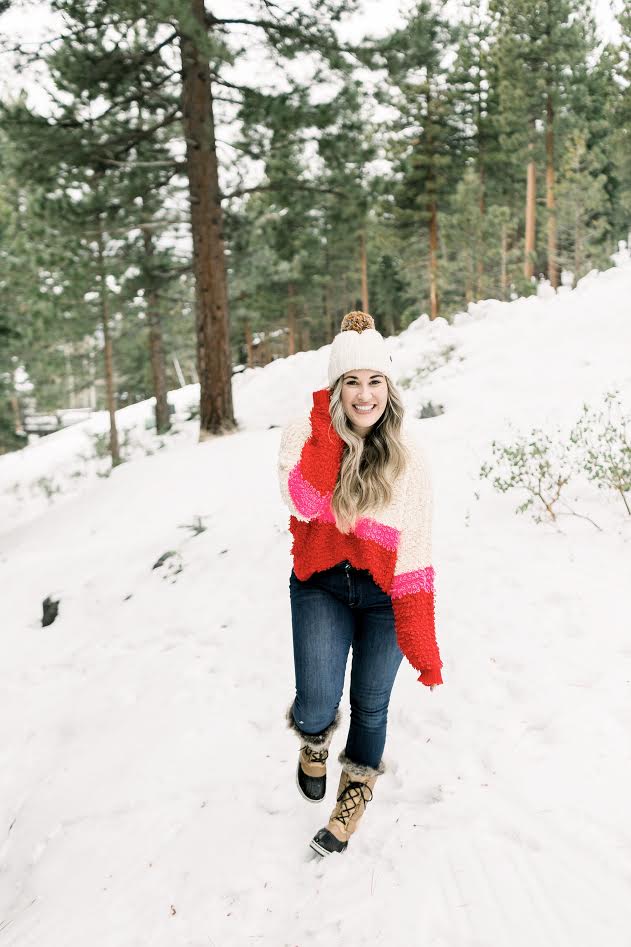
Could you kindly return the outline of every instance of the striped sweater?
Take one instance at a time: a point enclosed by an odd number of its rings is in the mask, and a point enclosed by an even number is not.
[[[434,598],[434,571],[431,560],[432,489],[428,464],[416,432],[404,424],[401,431],[403,441],[409,450],[411,460],[402,476],[394,483],[391,502],[372,516],[360,516],[352,533],[345,535],[337,529],[330,502],[345,446],[331,425],[324,436],[316,434],[312,416],[292,420],[282,431],[278,462],[278,470],[281,494],[289,510],[295,575],[305,581],[315,572],[324,570],[346,559],[356,568],[368,570],[376,583],[392,600],[398,643],[405,657],[420,674],[418,680],[427,685],[442,683],[441,660],[435,636]]]

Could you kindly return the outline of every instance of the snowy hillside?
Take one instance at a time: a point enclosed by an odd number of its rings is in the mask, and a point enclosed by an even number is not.
[[[584,402],[596,404],[614,387],[631,412],[631,264],[584,279],[574,291],[552,298],[478,303],[452,325],[422,317],[390,345],[409,413],[440,404],[445,413],[418,422],[433,466],[437,626],[445,684],[430,693],[404,661],[392,697],[385,761],[388,767],[347,854],[312,863],[306,845],[332,807],[348,712],[334,742],[327,800],[319,808],[300,799],[294,781],[298,744],[282,718],[294,695],[288,586],[290,534],[275,475],[281,424],[309,408],[312,390],[325,384],[328,347],[279,361],[234,378],[238,433],[197,444],[195,420],[179,420],[177,433],[160,441],[145,428],[150,403],[118,412],[134,458],[107,477],[91,452],[106,415],[56,434],[0,462],[0,582],[2,589],[2,662],[0,668],[0,947],[355,947],[362,944],[430,947],[629,947],[631,733],[631,521],[619,500],[579,480],[569,493],[574,503],[602,527],[570,515],[540,526],[514,512],[518,498],[496,493],[478,474],[493,441],[516,431],[572,425]],[[41,602],[50,594],[61,600],[58,619],[42,629]],[[170,395],[183,419],[197,392],[185,389]]]

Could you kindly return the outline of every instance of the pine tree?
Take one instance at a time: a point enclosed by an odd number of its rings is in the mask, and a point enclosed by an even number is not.
[[[410,309],[414,301],[400,272],[400,261],[389,254],[382,254],[376,267],[373,311],[379,322],[383,324],[386,332],[392,335],[396,335],[402,330],[405,313]]]
[[[458,160],[463,147],[463,134],[456,117],[454,96],[449,85],[445,59],[455,42],[456,32],[443,17],[427,0],[421,0],[412,9],[404,26],[387,37],[372,44],[373,62],[385,68],[391,90],[381,98],[396,109],[398,114],[392,123],[391,151],[399,184],[394,193],[400,226],[423,224],[427,234],[430,317],[435,319],[440,311],[438,291],[439,279],[438,267],[439,247],[438,216],[457,177]]]
[[[463,17],[461,21],[456,55],[449,74],[450,85],[457,90],[459,120],[464,124],[466,137],[463,153],[466,164],[465,176],[469,174],[467,183],[459,197],[453,192],[462,211],[466,202],[471,202],[471,208],[466,212],[474,216],[473,202],[477,203],[477,215],[481,219],[475,225],[479,240],[485,225],[484,219],[490,206],[508,204],[512,195],[512,156],[502,150],[500,138],[500,123],[498,93],[498,62],[494,54],[496,42],[493,32],[493,23],[486,10],[475,3],[468,2],[463,5]],[[465,298],[479,298],[485,294],[485,256],[494,251],[483,243],[467,244],[466,255],[475,257],[471,263],[473,271],[466,280]],[[472,167],[476,175],[469,175]],[[459,183],[464,186],[464,176]]]
[[[555,143],[564,121],[569,120],[581,105],[581,97],[586,85],[588,53],[595,48],[595,29],[587,0],[491,0],[490,9],[496,17],[500,68],[500,95],[504,146],[522,154],[527,167],[524,262],[524,275],[528,280],[533,276],[536,259],[536,168],[539,160],[545,165],[546,194],[547,273],[552,285],[558,285],[555,181],[557,160]],[[538,132],[542,126],[545,130],[543,143]]]
[[[369,114],[365,94],[359,81],[348,78],[334,99],[329,102],[326,109],[326,126],[318,138],[318,154],[323,166],[320,180],[327,195],[324,207],[328,228],[328,245],[355,240],[359,264],[361,309],[370,311],[368,248],[369,219],[370,209],[374,201],[374,192],[368,172],[370,164],[376,157],[376,127]]]
[[[608,201],[605,176],[602,172],[603,158],[595,148],[588,150],[585,132],[576,131],[567,144],[560,169],[560,180],[558,188],[558,213],[559,259],[560,266],[573,272],[577,280],[592,268],[608,266],[605,240],[610,231],[607,215]]]
[[[181,110],[164,109],[155,129],[179,120],[186,151],[185,172],[189,194],[196,300],[196,329],[200,392],[200,438],[235,427],[232,406],[226,261],[219,162],[215,133],[216,107],[223,90],[229,90],[234,104],[252,87],[248,83],[236,84],[227,74],[238,60],[244,60],[249,51],[234,34],[247,30],[275,65],[284,63],[305,52],[337,69],[344,61],[332,26],[345,11],[353,8],[353,0],[326,0],[314,13],[293,8],[278,19],[264,0],[251,0],[248,14],[219,17],[204,9],[203,0],[177,0],[174,4],[160,0],[149,9],[137,0],[53,0],[52,9],[64,13],[66,26],[62,39],[66,44],[75,33],[88,48],[96,34],[105,31],[110,43],[110,56],[120,54],[126,62],[128,30],[140,22],[148,35],[156,35],[157,42],[144,50],[139,59],[146,64],[164,63]],[[130,99],[115,88],[111,96],[110,116],[127,115]],[[103,57],[95,54],[92,66],[95,72],[104,67]],[[180,71],[168,67],[173,62],[172,51],[180,54]]]

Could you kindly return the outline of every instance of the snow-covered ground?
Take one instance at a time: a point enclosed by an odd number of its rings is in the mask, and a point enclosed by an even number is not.
[[[536,426],[568,428],[586,401],[596,406],[613,386],[631,411],[631,265],[582,280],[576,290],[552,298],[478,303],[451,325],[422,317],[390,345],[409,412],[431,402],[445,413],[419,422],[431,458],[435,485],[434,557],[437,576],[437,627],[446,683],[431,693],[404,661],[392,696],[385,774],[347,854],[310,862],[307,844],[332,807],[349,709],[334,743],[328,798],[319,808],[300,799],[294,782],[298,742],[284,727],[283,715],[294,694],[288,588],[290,537],[275,474],[281,425],[310,405],[311,391],[325,384],[328,348],[293,356],[234,378],[238,433],[197,444],[195,421],[179,421],[177,434],[160,440],[145,429],[150,403],[118,412],[135,458],[103,478],[88,435],[107,429],[103,415],[0,459],[0,563],[2,650],[0,669],[0,946],[5,947],[322,947],[395,944],[431,947],[629,947],[631,914],[631,762],[631,522],[620,499],[579,480],[569,493],[577,509],[600,524],[570,516],[540,526],[513,511],[521,497],[497,494],[478,474],[493,441]],[[42,599],[59,597],[59,618],[41,627]],[[194,388],[170,394],[183,418],[197,397]],[[174,552],[161,569],[151,566],[168,551]],[[207,529],[194,534],[198,516]]]

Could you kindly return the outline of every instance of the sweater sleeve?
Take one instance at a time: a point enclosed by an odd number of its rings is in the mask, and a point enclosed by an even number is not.
[[[418,680],[426,685],[442,684],[441,669],[442,665],[435,633],[434,571],[432,563],[431,533],[433,510],[433,498],[430,469],[423,449],[416,443],[413,448],[404,503],[404,525],[400,537],[391,592],[398,642],[403,653],[413,667],[421,672]]]
[[[283,429],[278,458],[278,472],[281,495],[291,514],[301,521],[309,521],[317,519],[331,520],[330,503],[340,466],[343,443],[331,427],[326,433],[319,432],[319,436],[312,431],[313,420],[305,418],[292,421]]]

